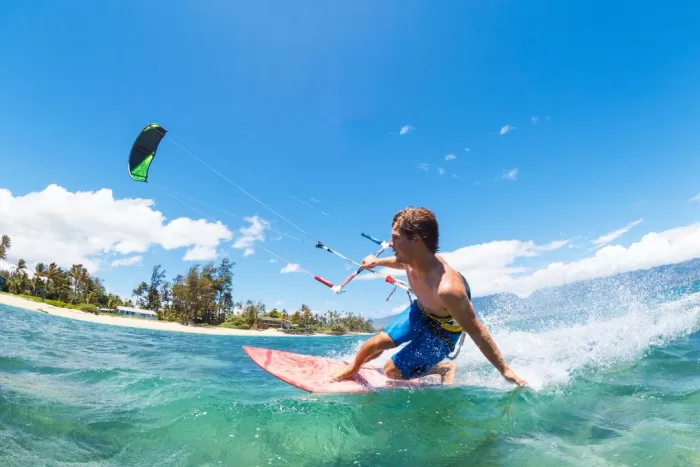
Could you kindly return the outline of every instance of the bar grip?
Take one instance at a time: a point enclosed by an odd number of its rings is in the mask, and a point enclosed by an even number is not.
[[[366,233],[362,232],[361,235],[366,238],[379,245],[383,244],[382,243],[381,241],[377,239]]]

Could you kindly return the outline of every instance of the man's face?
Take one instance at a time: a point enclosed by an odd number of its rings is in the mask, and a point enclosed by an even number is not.
[[[392,227],[391,238],[389,245],[394,251],[397,261],[402,262],[408,261],[412,257],[412,253],[416,243],[400,232],[396,224]]]

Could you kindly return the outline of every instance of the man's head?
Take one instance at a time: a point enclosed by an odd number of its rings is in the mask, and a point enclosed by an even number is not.
[[[392,223],[392,234],[390,245],[396,254],[397,260],[402,261],[409,261],[419,255],[428,252],[432,254],[437,253],[439,246],[439,233],[438,224],[433,212],[425,208],[418,208],[408,207],[395,214]]]

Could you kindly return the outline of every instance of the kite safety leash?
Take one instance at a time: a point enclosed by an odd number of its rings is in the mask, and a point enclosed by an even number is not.
[[[456,359],[460,352],[466,336],[466,332],[462,332],[457,349],[455,354],[451,356],[448,355],[447,357],[450,361]]]

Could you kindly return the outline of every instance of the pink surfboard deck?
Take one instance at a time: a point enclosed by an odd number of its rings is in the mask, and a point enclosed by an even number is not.
[[[430,376],[404,381],[398,381],[390,379],[384,376],[381,368],[370,366],[363,366],[354,378],[342,381],[332,381],[331,376],[337,371],[347,366],[347,362],[321,357],[300,354],[277,350],[246,346],[242,350],[258,365],[267,372],[281,380],[297,388],[313,393],[333,393],[340,394],[363,393],[380,390],[399,388],[418,388],[441,385],[439,376]]]

